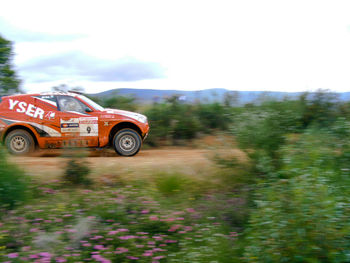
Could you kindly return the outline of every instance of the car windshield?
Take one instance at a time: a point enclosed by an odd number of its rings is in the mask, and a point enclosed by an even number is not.
[[[95,109],[95,110],[102,111],[104,110],[104,108],[95,102],[88,98],[82,95],[78,95],[78,98],[82,100]]]

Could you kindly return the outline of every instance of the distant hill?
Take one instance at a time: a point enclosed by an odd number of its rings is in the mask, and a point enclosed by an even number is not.
[[[95,97],[104,98],[117,95],[124,96],[131,96],[135,98],[138,102],[143,103],[162,102],[167,98],[176,95],[180,96],[181,100],[191,102],[198,101],[205,102],[222,101],[227,93],[230,92],[238,97],[239,102],[243,104],[255,101],[260,98],[261,99],[271,97],[275,99],[280,100],[286,97],[295,98],[301,94],[300,92],[276,92],[254,91],[232,91],[225,89],[210,89],[194,91],[168,90],[142,89],[112,89],[100,93],[90,94],[88,95]],[[343,93],[338,93],[340,100],[345,101],[350,100],[350,92]]]

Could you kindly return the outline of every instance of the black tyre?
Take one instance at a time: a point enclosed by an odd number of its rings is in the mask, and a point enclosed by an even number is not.
[[[11,154],[18,155],[24,155],[29,153],[33,151],[35,147],[34,139],[33,138],[27,131],[18,129],[19,130],[14,130],[9,133],[6,137],[5,140],[5,144],[8,150]]]
[[[142,143],[141,137],[137,131],[130,129],[122,129],[116,133],[113,139],[113,144],[115,151],[119,154],[123,156],[132,156],[136,154],[137,154],[141,147]]]

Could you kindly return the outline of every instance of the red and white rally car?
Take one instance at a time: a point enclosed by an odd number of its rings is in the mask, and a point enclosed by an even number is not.
[[[74,93],[66,93],[56,92],[54,93],[28,94],[15,95],[2,97],[0,105],[0,125],[1,139],[7,147],[10,153],[19,155],[28,153],[34,150],[37,145],[40,148],[85,147],[98,147],[113,146],[117,153],[124,156],[131,156],[136,154],[140,149],[143,141],[148,134],[149,130],[148,122],[146,116],[132,112],[114,109],[105,109],[85,96]]]

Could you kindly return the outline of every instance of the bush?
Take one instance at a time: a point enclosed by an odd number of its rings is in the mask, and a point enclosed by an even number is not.
[[[216,102],[215,103],[207,104],[201,104],[197,105],[196,110],[196,114],[201,122],[202,130],[206,132],[209,132],[214,129],[223,130],[227,130],[230,123],[230,116],[227,108],[221,104]]]
[[[335,154],[334,147],[335,138],[329,133],[310,130],[297,142],[282,148],[283,162],[283,168],[279,171],[284,179],[266,180],[262,185],[258,186],[255,198],[257,207],[252,213],[248,228],[245,232],[247,245],[245,249],[244,258],[249,262],[346,262],[350,260],[349,253],[350,242],[349,237],[350,225],[349,192],[350,180],[339,180],[342,172],[342,159],[344,153]]]
[[[146,142],[152,145],[156,145],[164,141],[171,144],[177,144],[181,140],[191,140],[201,133],[209,133],[215,130],[225,130],[228,128],[231,121],[229,109],[219,103],[203,104],[187,104],[179,101],[176,96],[168,99],[168,101],[164,103],[154,103],[145,113],[149,120],[151,128],[151,132]]]
[[[144,113],[148,118],[150,124],[151,132],[146,142],[152,145],[156,145],[162,142],[165,142],[173,144],[177,144],[179,140],[186,140],[193,139],[201,129],[200,123],[194,113],[194,107],[195,106],[181,103],[175,100],[173,100],[170,102],[159,104],[155,104]]]
[[[168,173],[170,174],[165,173],[161,173],[156,175],[156,186],[159,192],[165,196],[170,196],[178,194],[183,190],[185,189],[188,184],[189,181],[190,180],[183,175],[178,173]]]
[[[107,98],[102,101],[102,106],[107,108],[111,108],[124,110],[131,111],[135,111],[137,107],[136,106],[135,100],[133,97],[117,96],[114,96]]]
[[[106,108],[110,108],[124,110],[131,111],[135,111],[137,108],[134,97],[122,96],[121,96],[117,94],[113,94],[107,97],[95,97],[87,96],[91,99],[102,106]]]
[[[6,155],[2,149],[0,149],[0,208],[3,207],[8,209],[12,209],[17,205],[26,201],[30,194],[29,185],[29,180],[25,176],[24,172],[16,167],[15,165],[8,163],[6,159]]]
[[[78,157],[74,157],[68,161],[66,169],[63,178],[64,182],[73,185],[82,185],[86,186],[91,185],[92,181],[91,180],[88,176],[90,172],[90,169],[87,164],[84,160]]]
[[[346,262],[350,259],[348,256],[350,243],[347,237],[350,229],[348,207],[340,202],[336,201],[336,196],[331,195],[332,188],[327,185],[327,181],[324,177],[313,176],[310,174],[304,174],[291,179],[283,179],[275,183],[261,192],[263,199],[257,202],[258,208],[253,212],[250,222],[250,226],[246,233],[248,245],[245,250],[245,256],[247,261],[272,262],[284,262],[288,261],[307,262]]]

